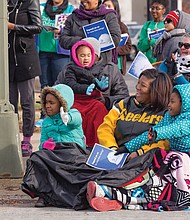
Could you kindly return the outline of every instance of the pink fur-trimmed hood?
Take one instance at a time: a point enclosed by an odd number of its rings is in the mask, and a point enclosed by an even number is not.
[[[89,47],[92,53],[92,59],[89,65],[88,66],[89,69],[94,63],[95,61],[95,52],[93,46],[89,43],[83,40],[82,40],[78,42],[73,45],[72,50],[72,56],[73,60],[78,66],[83,67],[84,67],[79,61],[77,57],[76,52],[77,48],[82,45],[85,46]]]

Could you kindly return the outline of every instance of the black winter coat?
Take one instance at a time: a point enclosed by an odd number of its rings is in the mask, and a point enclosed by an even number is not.
[[[8,35],[9,60],[9,81],[23,81],[28,80],[37,76],[41,74],[39,59],[36,47],[36,44],[34,34],[39,34],[42,30],[41,17],[39,5],[39,0],[18,0],[17,3],[13,4],[12,1],[8,0],[8,4],[9,22],[16,24],[15,25],[15,30],[9,30]]]
[[[108,89],[102,93],[105,99],[105,105],[108,110],[112,109],[113,104],[119,102],[120,100],[125,98],[129,96],[128,86],[127,85],[117,65],[111,62],[109,62],[105,65],[102,58],[90,68],[83,68],[78,66],[73,62],[72,61],[65,67],[63,71],[59,73],[57,80],[54,84],[62,84],[62,83],[66,84],[72,88],[75,94],[85,94],[88,86],[92,83],[94,83],[94,79],[95,77],[99,79],[100,80],[102,75],[107,76],[108,76],[109,80],[109,85]]]

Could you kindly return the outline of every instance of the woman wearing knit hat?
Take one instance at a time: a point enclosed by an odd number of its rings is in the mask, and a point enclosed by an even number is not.
[[[75,101],[73,107],[77,109],[81,113],[83,121],[82,125],[83,129],[86,139],[87,146],[93,147],[95,143],[98,143],[97,133],[97,129],[102,122],[104,117],[112,106],[113,102],[116,102],[128,96],[129,96],[128,88],[121,74],[117,65],[111,62],[105,65],[103,59],[100,55],[100,44],[98,40],[94,38],[90,37],[89,38],[85,38],[73,45],[72,50],[72,61],[68,64],[64,70],[64,72],[59,74],[58,79],[56,83],[63,83],[69,86],[73,89],[75,96]]]
[[[169,57],[171,57],[172,53],[176,53],[178,50],[178,44],[182,39],[182,37],[190,26],[190,15],[182,11],[176,10],[168,13],[164,21],[165,27],[165,31],[163,35],[159,38],[155,45],[153,49],[153,54],[157,61],[161,61]]]
[[[170,24],[168,25],[173,24],[171,25],[175,27],[172,27],[172,31],[177,25],[179,20],[179,13],[176,11],[172,11],[168,13],[164,21],[166,31],[168,31],[168,26],[165,24]]]

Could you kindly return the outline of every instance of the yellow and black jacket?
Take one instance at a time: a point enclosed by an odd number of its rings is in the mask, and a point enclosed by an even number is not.
[[[163,116],[165,112],[164,110],[159,112],[155,113],[151,107],[151,106],[144,107],[139,103],[137,101],[133,95],[121,101],[113,106],[113,107],[105,117],[103,123],[99,127],[97,132],[98,134],[99,143],[102,145],[113,149],[113,145],[116,148],[125,143],[128,142],[139,135],[145,131],[149,130],[149,128],[159,123]],[[144,146],[139,155],[145,152],[151,148],[148,146]]]

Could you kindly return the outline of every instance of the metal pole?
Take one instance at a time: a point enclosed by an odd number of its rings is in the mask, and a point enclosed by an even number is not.
[[[20,146],[20,139],[18,119],[18,115],[14,113],[14,108],[9,102],[9,97],[8,62],[8,36],[7,13],[7,0],[1,0],[0,3],[0,46],[1,50],[0,57],[0,112],[0,178],[15,178],[22,177],[23,173],[23,165]]]

